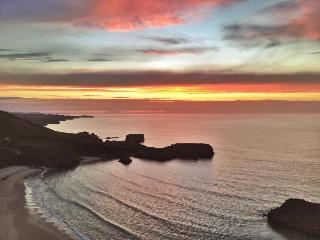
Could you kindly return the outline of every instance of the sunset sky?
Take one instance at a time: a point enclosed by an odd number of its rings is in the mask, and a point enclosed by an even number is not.
[[[0,97],[38,98],[43,99],[122,99],[212,101],[249,100],[267,100],[320,101],[320,1],[314,0],[129,0],[0,0]]]

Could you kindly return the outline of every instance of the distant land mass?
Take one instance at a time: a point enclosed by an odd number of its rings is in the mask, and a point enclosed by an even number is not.
[[[60,124],[61,121],[74,120],[74,119],[83,118],[94,118],[94,116],[83,115],[79,116],[66,115],[56,114],[35,113],[34,113],[15,113],[13,114],[28,121],[37,125],[44,126],[48,125],[49,124]]]

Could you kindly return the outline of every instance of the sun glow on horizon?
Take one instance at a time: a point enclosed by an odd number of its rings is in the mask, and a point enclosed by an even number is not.
[[[128,99],[151,100],[170,100],[199,101],[226,101],[249,100],[278,100],[301,101],[320,101],[320,97],[319,86],[315,85],[307,86],[291,86],[275,84],[249,85],[245,86],[239,85],[222,84],[219,85],[185,86],[147,86],[125,87],[77,87],[55,86],[0,86],[0,95],[4,97],[11,97],[18,96],[24,98],[55,99]]]
[[[49,99],[144,99],[171,100],[206,101],[267,100],[320,101],[320,36],[319,21],[320,1],[286,0],[258,1],[228,0],[96,0],[71,0],[47,1],[31,0],[19,1],[8,1],[2,0],[0,6],[0,97],[11,97]]]

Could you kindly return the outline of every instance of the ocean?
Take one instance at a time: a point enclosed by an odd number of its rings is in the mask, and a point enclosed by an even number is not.
[[[312,239],[314,238],[288,231],[279,233],[269,226],[265,214],[272,208],[279,206],[288,198],[300,198],[320,203],[320,114],[233,114],[191,115],[151,114],[126,115],[122,114],[108,115],[98,114],[92,119],[80,119],[64,122],[58,125],[48,125],[52,129],[65,132],[76,132],[85,131],[94,132],[102,138],[115,137],[122,139],[129,133],[144,133],[146,138],[145,144],[152,146],[164,146],[179,142],[200,142],[212,144],[215,152],[214,158],[210,160],[189,161],[175,160],[162,163],[133,158],[133,164],[125,166],[116,161],[102,162],[79,166],[72,170],[61,172],[44,171],[40,176],[35,176],[25,179],[27,205],[31,213],[40,214],[47,220],[51,222],[77,239],[231,239]]]

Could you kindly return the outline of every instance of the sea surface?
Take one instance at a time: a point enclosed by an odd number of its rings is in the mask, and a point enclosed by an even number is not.
[[[291,232],[278,232],[269,227],[265,215],[269,209],[279,206],[288,198],[303,198],[310,201],[320,203],[320,114],[245,114],[211,115],[106,115],[101,114],[92,119],[80,119],[64,122],[59,125],[48,125],[52,129],[65,132],[87,131],[96,133],[101,137],[118,137],[122,140],[128,133],[145,133],[147,146],[164,146],[179,142],[198,142],[209,143],[214,147],[215,155],[212,160],[190,161],[175,160],[163,163],[134,159],[131,165],[125,166],[115,161],[103,162],[80,166],[73,170],[62,172],[44,171],[41,176],[32,177],[25,181],[28,206],[31,212],[41,215],[78,239],[223,239],[314,239],[310,237]]]

